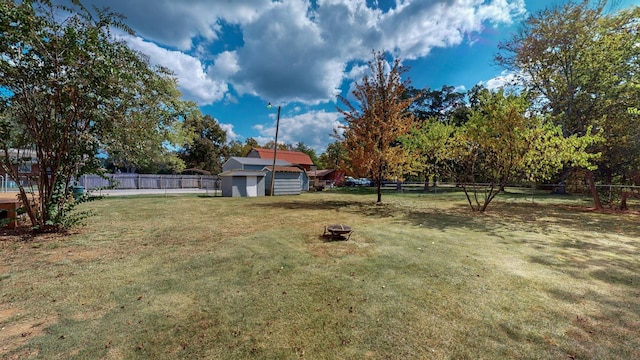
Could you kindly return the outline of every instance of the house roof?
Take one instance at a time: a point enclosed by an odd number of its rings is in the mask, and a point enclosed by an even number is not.
[[[313,170],[308,172],[309,176],[316,177],[322,177],[327,175],[336,171],[335,169],[325,169],[323,170],[317,170],[313,171]]]
[[[281,172],[300,173],[304,171],[300,169],[300,168],[291,166],[275,166],[276,172]],[[265,167],[265,170],[270,171],[272,171],[272,166],[269,166]]]
[[[273,158],[269,159],[258,158],[244,157],[232,157],[226,161],[234,160],[243,165],[263,165],[261,166],[273,165]],[[287,166],[292,165],[292,163],[282,160],[276,159],[276,166]]]
[[[276,155],[276,159],[287,161],[293,164],[304,165],[313,165],[311,158],[306,154],[302,152],[296,151],[281,150],[277,150]],[[255,151],[260,159],[273,159],[274,154],[273,149],[257,148],[253,148],[252,151]]]

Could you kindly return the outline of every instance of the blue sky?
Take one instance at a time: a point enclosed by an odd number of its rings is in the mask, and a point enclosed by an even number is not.
[[[302,142],[321,153],[333,139],[329,136],[342,120],[336,109],[336,94],[347,95],[354,82],[361,79],[373,49],[388,51],[410,67],[409,75],[415,88],[439,88],[450,85],[466,90],[481,82],[490,88],[499,86],[510,75],[491,63],[499,42],[506,40],[526,16],[554,4],[563,4],[564,0],[234,0],[83,0],[84,6],[107,7],[128,17],[125,22],[137,33],[135,37],[122,35],[130,46],[148,55],[151,61],[165,66],[174,71],[185,99],[196,101],[204,113],[214,116],[227,132],[228,139],[244,141],[250,136],[262,143],[272,140],[275,134],[276,108],[267,109],[268,102],[282,106],[279,142],[293,143]],[[615,0],[609,2],[617,9],[640,4],[640,0]]]

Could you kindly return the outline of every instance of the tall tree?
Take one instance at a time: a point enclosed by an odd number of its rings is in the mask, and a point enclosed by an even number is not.
[[[578,3],[572,2],[546,9],[530,17],[523,25],[519,32],[508,41],[499,45],[501,51],[496,57],[497,63],[522,75],[523,82],[539,101],[539,109],[552,114],[566,136],[583,135],[589,127],[601,128],[607,141],[591,151],[603,153],[599,167],[612,178],[611,173],[625,174],[639,164],[629,164],[627,158],[639,159],[637,143],[639,126],[637,117],[630,116],[626,108],[638,106],[640,99],[640,89],[637,75],[640,70],[638,47],[640,40],[640,7],[635,7],[612,15],[605,12],[607,1],[598,1],[593,7],[590,1],[585,0]],[[595,186],[592,172],[587,172],[596,208],[602,208]]]
[[[18,2],[2,0],[0,4],[0,86],[3,90],[0,94],[2,111],[0,147],[3,151],[2,166],[17,181],[21,174],[14,170],[23,159],[9,156],[12,148],[29,149],[35,152],[40,170],[36,177],[25,179],[37,185],[37,207],[26,206],[25,209],[33,225],[42,231],[59,229],[69,224],[71,207],[68,197],[73,180],[85,173],[98,171],[99,163],[95,156],[100,149],[109,154],[125,154],[129,159],[146,157],[165,152],[164,143],[183,138],[179,121],[189,107],[180,101],[175,80],[166,69],[151,66],[148,60],[111,36],[110,29],[116,27],[127,30],[120,16],[104,10],[97,10],[95,16],[77,0],[73,0],[71,7],[54,6],[49,0],[26,0]],[[20,196],[25,205],[34,200],[21,185]]]
[[[254,147],[259,147],[258,143],[255,139],[251,138],[247,138],[244,144],[237,140],[231,141],[229,144],[229,157],[235,156],[236,157],[246,157],[249,153]]]
[[[347,109],[338,109],[344,116],[346,123],[344,127],[344,144],[349,154],[350,164],[355,175],[371,177],[377,186],[377,203],[381,202],[381,185],[384,178],[390,176],[402,176],[405,172],[408,164],[406,151],[400,144],[398,139],[409,131],[414,121],[413,115],[408,109],[414,99],[406,97],[406,90],[410,84],[409,80],[401,79],[407,70],[401,64],[400,59],[395,59],[393,64],[387,64],[384,52],[373,52],[373,60],[368,62],[370,74],[365,76],[361,82],[356,83],[352,94],[358,102],[354,106],[347,98],[339,97]]]
[[[546,179],[568,162],[586,168],[597,155],[590,154],[584,150],[597,139],[588,127],[582,136],[573,135],[566,138],[562,135],[561,128],[543,117],[528,114],[530,104],[526,95],[506,94],[501,90],[497,92],[484,91],[480,94],[478,106],[472,110],[468,120],[463,126],[456,127],[438,122],[433,125],[429,133],[432,137],[431,143],[443,144],[434,150],[442,169],[463,188],[471,209],[477,211],[485,211],[493,199],[509,184],[515,181],[533,181]]]
[[[343,169],[347,167],[346,165],[348,157],[348,153],[342,143],[338,141],[334,141],[328,145],[326,150],[321,154],[319,158],[319,162],[318,166],[323,169]]]
[[[180,152],[180,157],[185,163],[186,167],[200,169],[208,171],[214,174],[219,174],[222,170],[222,164],[228,157],[229,150],[227,145],[226,136],[226,132],[220,126],[216,119],[209,115],[199,116],[196,114],[186,118],[184,124],[188,131],[193,132],[195,136],[193,143],[187,144]]]
[[[457,91],[454,86],[443,85],[440,90],[434,90],[426,88],[421,90],[411,87],[407,89],[407,95],[414,99],[410,108],[417,120],[422,121],[426,121],[432,119],[436,119],[444,122],[453,120],[456,124],[466,121],[466,111],[465,93]]]
[[[310,158],[315,166],[318,166],[319,162],[318,157],[314,149],[308,146],[307,146],[302,142],[298,142],[293,148],[294,151],[298,151],[307,154]]]

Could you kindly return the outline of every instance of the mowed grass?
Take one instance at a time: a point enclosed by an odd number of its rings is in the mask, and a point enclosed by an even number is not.
[[[383,195],[383,205],[375,205],[375,194],[328,192],[269,198],[222,198],[189,196],[110,198],[81,206],[96,212],[86,226],[67,236],[44,236],[28,239],[8,235],[0,239],[0,354],[7,359],[198,359],[295,359],[640,359],[640,230],[638,213],[604,214],[590,212],[584,199],[545,197],[531,203],[530,197],[511,194],[499,197],[486,214],[472,214],[460,193]],[[350,224],[355,230],[349,241],[330,241],[322,236],[324,226],[335,223]]]

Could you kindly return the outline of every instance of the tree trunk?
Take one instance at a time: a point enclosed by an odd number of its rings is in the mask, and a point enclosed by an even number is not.
[[[628,210],[627,198],[630,196],[630,192],[628,192],[622,191],[620,205],[619,209],[624,211]]]
[[[595,184],[594,179],[593,172],[591,171],[587,171],[587,178],[589,185],[590,191],[593,198],[595,210],[600,211],[604,210],[603,209]]]
[[[381,203],[381,190],[383,174],[383,165],[380,165],[378,168],[378,175],[376,180],[377,186],[377,203]]]
[[[429,173],[425,171],[424,174],[425,178],[424,179],[424,183],[423,192],[429,192]]]

